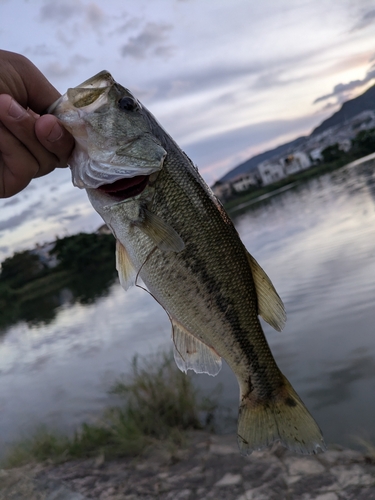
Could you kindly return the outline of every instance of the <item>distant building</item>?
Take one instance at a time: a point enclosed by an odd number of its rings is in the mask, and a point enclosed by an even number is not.
[[[285,176],[287,176],[305,169],[309,168],[311,165],[311,161],[306,153],[297,151],[280,160],[284,167]]]
[[[232,192],[232,186],[230,182],[225,182],[217,181],[211,188],[215,196],[221,200],[225,200],[227,199],[231,196]]]
[[[252,171],[244,174],[241,174],[232,180],[232,186],[235,192],[240,192],[245,191],[251,187],[255,187],[259,185],[261,181],[260,177],[257,171]]]
[[[257,167],[260,175],[261,180],[263,185],[267,185],[278,181],[286,176],[284,170],[283,165],[279,161],[275,160],[266,160],[260,163],[259,163]]]
[[[314,148],[308,153],[311,158],[313,162],[318,162],[323,160],[322,151],[323,148]]]
[[[351,148],[351,140],[347,138],[348,139],[342,139],[342,140],[338,142],[339,148],[341,150],[345,152],[348,152]]]

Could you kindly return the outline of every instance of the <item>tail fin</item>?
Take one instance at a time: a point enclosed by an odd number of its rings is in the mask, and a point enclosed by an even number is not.
[[[249,454],[253,451],[262,449],[278,441],[291,451],[304,454],[313,454],[327,450],[320,429],[287,379],[284,376],[284,385],[277,396],[270,401],[260,402],[253,401],[248,397],[242,398],[239,410],[238,431],[238,442],[241,453],[245,455]]]

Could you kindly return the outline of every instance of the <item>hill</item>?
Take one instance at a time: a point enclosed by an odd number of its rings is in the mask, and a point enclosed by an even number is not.
[[[219,180],[224,182],[233,178],[243,173],[248,172],[255,168],[259,163],[272,157],[282,153],[290,148],[297,146],[302,143],[303,143],[306,138],[304,135],[290,142],[277,147],[273,149],[260,154],[255,156],[235,167]]]
[[[311,135],[316,135],[324,131],[333,126],[341,124],[366,110],[375,109],[375,84],[365,92],[359,96],[343,103],[342,107],[329,118],[325,120],[317,127],[313,131]]]
[[[343,103],[339,111],[335,112],[332,116],[322,122],[319,126],[315,128],[309,136],[302,136],[288,143],[278,146],[278,147],[255,156],[238,165],[231,170],[220,179],[221,182],[228,181],[241,174],[255,169],[258,164],[263,161],[278,155],[288,150],[300,145],[308,138],[317,135],[333,126],[341,124],[366,110],[375,110],[375,84],[365,92],[359,96]]]

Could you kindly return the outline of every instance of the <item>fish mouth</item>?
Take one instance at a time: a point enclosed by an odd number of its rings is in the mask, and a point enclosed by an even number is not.
[[[146,187],[148,183],[149,179],[149,175],[142,175],[129,178],[125,178],[118,180],[111,184],[100,185],[97,189],[102,192],[115,198],[120,201],[134,197],[141,193]]]

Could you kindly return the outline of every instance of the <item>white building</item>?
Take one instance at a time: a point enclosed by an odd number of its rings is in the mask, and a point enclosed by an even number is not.
[[[215,196],[221,200],[224,200],[230,196],[232,192],[232,188],[230,182],[223,182],[217,181],[211,188]]]
[[[285,177],[286,177],[283,166],[279,161],[273,160],[266,160],[260,163],[257,166],[263,185],[267,185],[277,181]]]
[[[244,191],[248,189],[252,186],[258,186],[260,180],[259,175],[255,172],[247,172],[249,173],[242,174],[236,177],[232,182],[232,186],[235,191],[238,192]]]
[[[321,148],[314,148],[313,150],[309,151],[309,154],[311,158],[314,162],[318,162],[323,160],[322,154],[322,150],[323,148],[319,147]]]
[[[303,152],[295,152],[282,159],[282,161],[284,168],[285,175],[287,176],[305,169],[309,168],[311,165],[311,161],[307,154]]]

